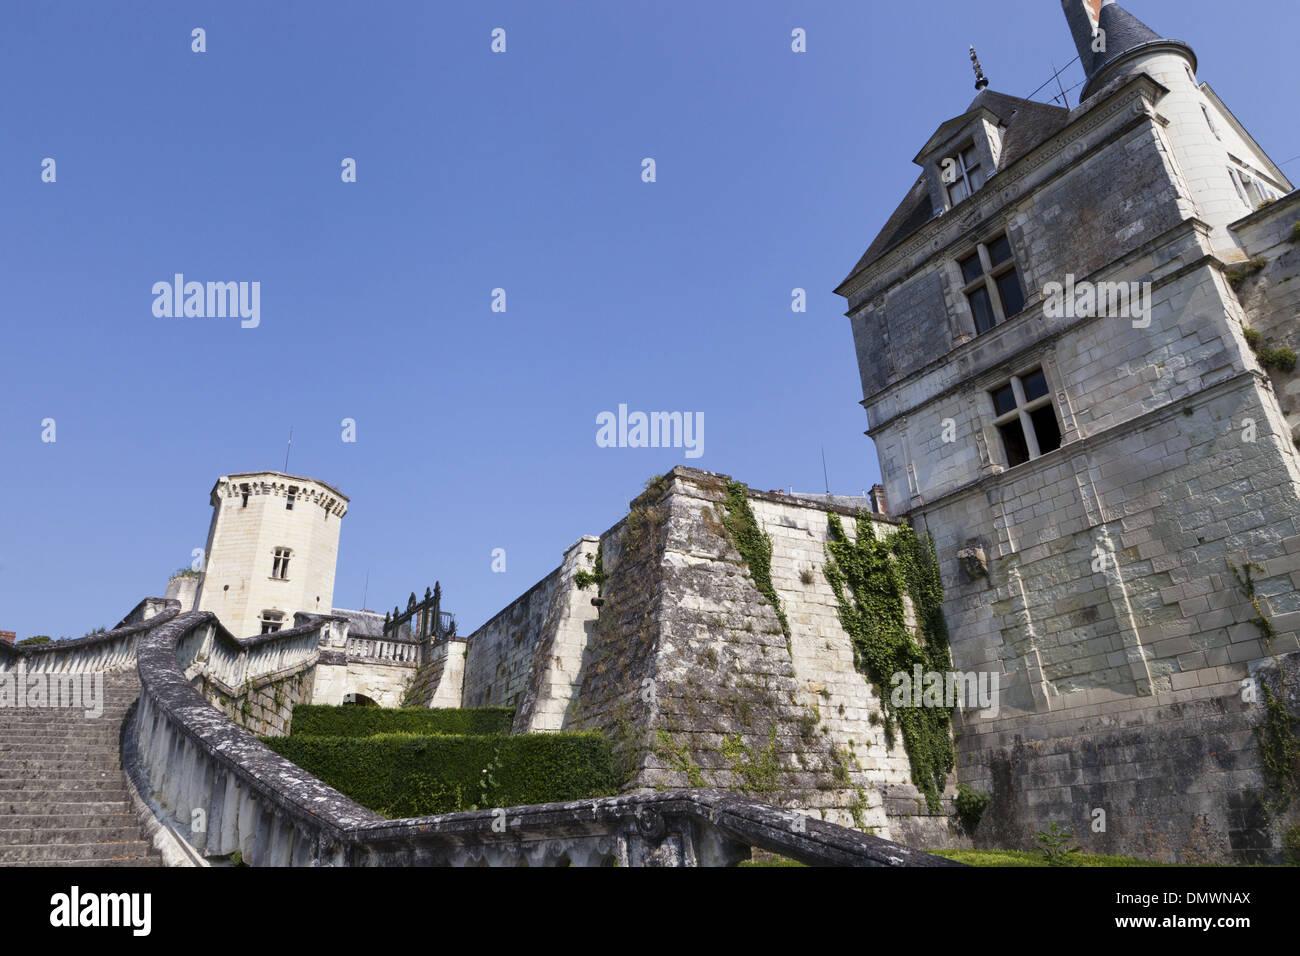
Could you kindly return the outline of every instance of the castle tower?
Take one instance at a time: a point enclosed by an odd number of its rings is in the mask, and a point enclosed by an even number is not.
[[[1196,53],[1183,41],[1162,37],[1114,0],[1063,0],[1066,16],[1087,77],[1080,99],[1086,101],[1111,85],[1144,73],[1167,89],[1160,102],[1160,116],[1168,123],[1164,131],[1175,167],[1187,191],[1191,214],[1212,226],[1211,242],[1219,252],[1229,252],[1237,246],[1226,227],[1242,216],[1243,206],[1252,211],[1262,202],[1279,197],[1292,189],[1289,181],[1222,102],[1209,84],[1198,81]]]
[[[294,612],[330,613],[341,521],[347,510],[348,498],[332,486],[313,479],[268,471],[219,477],[210,495],[214,510],[207,543],[205,568],[198,589],[196,609],[216,613],[225,627],[240,638],[291,627]]]
[[[1073,110],[996,93],[976,63],[976,96],[963,113],[940,124],[915,157],[921,175],[840,287],[854,333],[870,436],[876,444],[890,513],[934,534],[957,669],[1000,675],[1002,709],[996,718],[963,717],[958,779],[994,796],[981,833],[1002,845],[1032,847],[1034,833],[1060,822],[1093,852],[1127,852],[1154,859],[1274,860],[1281,833],[1258,827],[1268,785],[1253,741],[1267,714],[1242,702],[1242,681],[1300,664],[1300,457],[1286,413],[1300,426],[1300,383],[1284,361],[1265,366],[1260,341],[1300,348],[1296,289],[1300,194],[1197,73],[1197,55],[1108,0],[1064,0],[1065,17],[1089,78]],[[1265,641],[1254,608],[1232,570],[1253,562],[1255,595],[1277,634]],[[1109,829],[1097,834],[1088,813],[1105,808]]]

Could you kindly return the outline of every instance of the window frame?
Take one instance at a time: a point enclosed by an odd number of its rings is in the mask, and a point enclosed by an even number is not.
[[[288,581],[289,560],[293,555],[293,550],[286,547],[275,547],[273,551],[273,565],[270,577],[274,580]]]
[[[285,621],[285,612],[280,611],[273,609],[264,609],[259,617],[259,621],[261,626],[261,634],[275,633],[283,628]]]
[[[986,391],[995,416],[992,423],[1001,443],[1004,467],[1010,469],[1032,462],[1061,448],[1064,443],[1065,429],[1046,370],[1041,364],[1012,375]],[[1051,406],[1055,420],[1059,439],[1056,447],[1045,452],[1041,450],[1037,430],[1031,414],[1046,406]],[[1026,461],[1015,464],[1011,463],[1001,431],[1002,427],[1013,422],[1019,423],[1029,457]],[[1044,395],[1032,400],[1027,399],[1023,381],[1036,374],[1041,374],[1047,389]],[[995,393],[1010,385],[1016,405],[1010,412],[998,414]]]
[[[952,208],[971,196],[986,184],[988,177],[983,175],[984,157],[979,153],[976,142],[972,140],[953,151],[952,157],[955,161],[959,177],[951,183],[943,182],[943,162],[940,163],[940,181],[944,188],[949,207]],[[980,185],[975,187],[971,186],[970,173],[975,170],[979,170],[982,176]],[[960,183],[966,190],[966,194],[959,199],[954,197],[953,190]],[[973,152],[977,161],[971,166],[967,167],[964,156],[969,152]]]
[[[963,265],[973,257],[969,254],[956,262],[963,284],[962,290],[970,312],[977,336],[991,331],[1024,311],[1028,300],[1016,260],[1014,251],[1007,233],[1001,233],[986,241],[977,243],[974,255],[979,257],[981,273],[976,279],[967,282]],[[1007,316],[998,283],[1013,272],[1021,294],[1021,309]],[[993,323],[986,329],[980,330],[975,309],[971,302],[972,296],[981,289],[985,289],[993,312]],[[1001,240],[1006,240],[1010,254],[1006,260],[994,265],[989,249]]]

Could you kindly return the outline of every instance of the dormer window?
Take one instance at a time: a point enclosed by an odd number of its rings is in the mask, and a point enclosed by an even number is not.
[[[940,164],[942,178],[946,186],[950,207],[956,205],[982,187],[986,178],[976,146],[972,143],[960,150],[953,156],[943,159]]]

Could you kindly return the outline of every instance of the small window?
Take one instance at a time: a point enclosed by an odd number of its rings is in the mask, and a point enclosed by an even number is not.
[[[1018,376],[1013,376],[1009,382],[990,391],[996,417],[994,423],[1001,437],[1008,467],[1015,467],[1060,448],[1062,436],[1049,387],[1042,369],[1037,369]]]
[[[985,176],[976,147],[972,144],[958,151],[954,157],[948,157],[940,163],[941,171],[946,171],[945,182],[949,178],[956,176],[952,183],[947,183],[947,189],[950,206],[955,206],[984,185]]]
[[[265,634],[278,632],[282,628],[285,615],[281,612],[273,610],[264,610],[261,616],[261,633]]]
[[[958,263],[965,285],[964,290],[972,315],[977,334],[985,333],[1001,322],[1024,311],[1025,297],[1016,266],[1009,238],[1003,235],[977,247],[975,252]]]
[[[1257,209],[1264,203],[1277,197],[1276,193],[1256,175],[1238,167],[1229,167],[1229,172],[1239,196],[1247,207],[1251,209]]]
[[[250,494],[250,490],[248,484],[242,484],[240,488],[242,496],[242,507],[247,507]]]
[[[1212,133],[1215,135],[1216,139],[1223,140],[1206,105],[1202,104],[1201,107],[1204,117]]]
[[[286,510],[293,510],[298,489],[294,487],[289,487],[286,497]]]
[[[283,580],[288,580],[289,560],[291,556],[291,550],[287,548],[274,548],[272,578]]]

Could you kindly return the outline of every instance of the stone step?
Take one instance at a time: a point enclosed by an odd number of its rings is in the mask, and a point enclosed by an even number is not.
[[[0,832],[11,829],[20,830],[26,829],[43,830],[83,830],[95,828],[108,828],[137,827],[138,823],[135,815],[122,805],[109,812],[99,812],[65,813],[32,811],[9,814],[0,817]]]
[[[29,773],[16,773],[12,770],[0,771],[0,790],[9,789],[23,789],[23,782],[33,782],[53,786],[66,782],[75,784],[77,781],[98,782],[111,779],[117,781],[122,780],[122,771],[120,767],[88,767],[84,765],[79,768],[68,769],[42,770],[40,780],[32,781]]]
[[[114,729],[120,726],[125,714],[106,711],[98,717],[88,716],[84,713],[59,715],[53,714],[10,714],[0,719],[0,731],[5,734],[23,732],[43,732],[64,733],[73,732],[78,729]]]
[[[0,779],[0,805],[10,800],[54,799],[69,800],[68,794],[77,793],[94,794],[87,799],[111,799],[100,794],[110,792],[119,793],[125,798],[125,777],[120,771],[114,774],[87,778],[63,778],[50,780],[24,778],[16,780],[10,779]],[[50,799],[49,794],[61,794],[62,796]]]
[[[23,816],[58,816],[105,815],[129,812],[128,802],[125,797],[120,799],[85,800],[81,801],[65,800],[53,802],[30,800],[14,800],[0,803],[0,820],[8,820]]]
[[[141,835],[138,824],[81,828],[41,827],[12,828],[6,825],[0,827],[0,847],[17,845],[26,846],[51,844],[75,846],[98,844],[119,844],[138,841]]]
[[[128,796],[124,781],[119,781],[116,787],[105,787],[101,788],[85,787],[61,790],[51,790],[40,786],[36,781],[29,790],[0,790],[0,812],[45,812],[44,808],[50,808],[72,804],[110,804],[127,806]]]
[[[28,860],[18,864],[8,864],[12,866],[33,867],[55,867],[66,868],[74,865],[76,869],[89,868],[162,868],[164,864],[160,856],[132,857],[120,859],[94,860],[80,860],[73,862],[62,860]]]
[[[117,748],[121,742],[117,733],[110,734],[95,732],[87,735],[54,735],[46,734],[30,735],[24,734],[0,736],[0,754],[30,750],[57,750],[76,745],[85,745],[93,748],[100,747]]]
[[[0,758],[31,753],[54,755],[73,753],[119,752],[120,748],[118,740],[105,738],[104,740],[92,740],[78,741],[71,739],[45,739],[10,741],[0,745]]]
[[[74,753],[39,757],[25,755],[0,758],[0,779],[9,780],[27,778],[34,774],[41,774],[47,778],[68,779],[65,775],[88,776],[92,779],[100,779],[103,774],[122,773],[121,759],[114,755],[79,755]]]
[[[51,865],[75,866],[87,861],[123,861],[122,865],[137,865],[137,861],[158,857],[151,844],[137,840],[114,843],[95,843],[79,845],[57,844],[0,845],[0,866]]]
[[[115,742],[102,742],[92,741],[57,743],[46,741],[37,741],[8,749],[0,750],[0,760],[32,756],[50,757],[57,758],[75,754],[87,757],[114,756],[120,752],[120,746]]]

